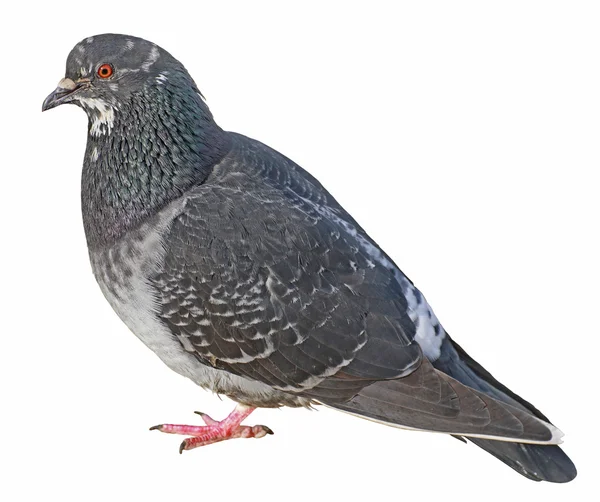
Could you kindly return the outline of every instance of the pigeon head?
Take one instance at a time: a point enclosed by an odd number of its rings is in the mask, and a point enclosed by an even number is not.
[[[67,59],[65,76],[43,103],[42,111],[67,103],[76,104],[88,114],[88,140],[83,164],[82,191],[84,219],[88,241],[104,242],[115,239],[176,198],[192,186],[204,181],[214,166],[228,152],[230,137],[215,122],[199,90],[184,66],[166,51],[153,43],[133,36],[106,34],[90,37],[75,45]]]
[[[199,94],[193,81],[183,66],[166,51],[151,42],[132,36],[113,34],[105,34],[87,38],[76,45],[70,53],[67,60],[65,78],[61,79],[56,89],[44,100],[42,111],[67,103],[78,105],[86,111],[90,120],[91,132],[96,135],[106,134],[113,128],[116,115],[121,109],[126,113],[131,97],[150,88],[166,84],[170,73],[186,91],[190,88]]]

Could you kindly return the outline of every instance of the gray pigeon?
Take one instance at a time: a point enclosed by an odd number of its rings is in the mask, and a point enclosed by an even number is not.
[[[201,94],[183,65],[156,44],[132,36],[105,34],[80,41],[68,56],[65,77],[43,103],[43,111],[68,102],[83,107],[89,118],[88,137],[82,173],[82,212],[92,269],[105,297],[126,325],[173,370],[205,388],[227,396],[239,403],[230,415],[220,422],[203,413],[204,426],[165,424],[152,427],[163,432],[188,435],[179,451],[234,438],[260,438],[272,432],[268,427],[240,424],[256,407],[307,406],[319,404],[388,425],[415,430],[442,432],[473,442],[531,480],[566,482],[577,476],[574,465],[558,446],[562,433],[536,408],[500,383],[451,339],[418,289],[318,181],[292,161],[262,143],[221,129],[215,122]]]

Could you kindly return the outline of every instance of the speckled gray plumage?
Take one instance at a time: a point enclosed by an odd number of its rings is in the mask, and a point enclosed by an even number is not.
[[[566,482],[576,475],[575,467],[557,446],[522,444],[505,447],[493,437],[517,441],[557,443],[560,432],[537,410],[496,381],[450,340],[421,293],[320,183],[292,161],[259,142],[220,129],[186,69],[168,53],[150,42],[122,35],[100,35],[78,43],[67,60],[67,82],[44,101],[45,110],[67,101],[85,108],[90,121],[82,178],[82,212],[93,271],[108,301],[131,330],[171,368],[204,387],[252,406],[303,406],[320,403],[389,424],[470,436],[482,447],[527,477]],[[95,76],[98,67],[109,60],[116,73],[104,82]]]
[[[312,192],[321,196],[320,207],[328,207],[328,193],[299,178],[299,168],[264,145],[240,136],[232,136],[233,148],[206,181],[188,193],[183,214],[174,221],[165,242],[166,252],[163,271],[152,280],[160,294],[161,316],[186,348],[227,371],[266,383],[275,388],[323,398],[326,391],[318,386],[325,377],[332,377],[342,369],[345,375],[361,380],[364,387],[369,381],[402,376],[417,367],[421,359],[421,350],[414,340],[415,327],[408,316],[406,301],[392,271],[373,261],[351,233],[323,215],[311,199]],[[348,399],[357,391],[349,388],[330,398]],[[304,198],[288,187],[304,182]],[[338,205],[336,209],[342,219],[346,215]]]
[[[169,76],[156,86],[142,86],[137,92],[126,95],[114,103],[116,109],[108,141],[104,134],[89,135],[84,161],[82,179],[82,208],[87,240],[91,247],[102,246],[111,243],[192,187],[202,182],[229,148],[230,139],[216,124],[194,83],[182,67],[166,65],[169,69],[160,72]]]

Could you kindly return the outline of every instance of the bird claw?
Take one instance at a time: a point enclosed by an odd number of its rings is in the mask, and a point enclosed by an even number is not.
[[[257,425],[253,427],[251,427],[253,434],[253,436],[249,436],[247,437],[261,438],[266,436],[267,435],[273,435],[274,433],[269,427],[262,425]]]
[[[162,424],[151,427],[150,430],[158,430],[164,433],[189,435],[191,437],[184,439],[180,445],[179,450],[180,454],[184,451],[230,439],[239,438],[261,438],[274,433],[269,427],[262,425],[249,426],[241,425],[241,421],[249,415],[252,409],[239,405],[228,417],[221,421],[217,421],[213,419],[205,413],[197,411],[193,412],[201,417],[206,425],[200,426],[169,424]]]
[[[219,422],[211,417],[207,414],[199,411],[194,411],[194,413],[200,416],[206,425],[213,426],[219,425]]]

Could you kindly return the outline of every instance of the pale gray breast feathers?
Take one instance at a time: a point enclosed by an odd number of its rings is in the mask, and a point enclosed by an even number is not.
[[[174,335],[157,315],[158,307],[155,292],[151,284],[151,280],[161,268],[164,255],[163,238],[173,219],[180,211],[184,201],[183,199],[169,206],[152,219],[107,249],[90,252],[91,265],[97,280],[103,293],[114,310],[135,335],[156,354],[165,364],[178,373],[189,378],[197,384],[218,393],[226,394],[239,401],[268,406],[279,405],[298,406],[307,404],[308,400],[278,392],[263,383],[250,381],[204,364],[192,353],[185,350],[179,338]]]

